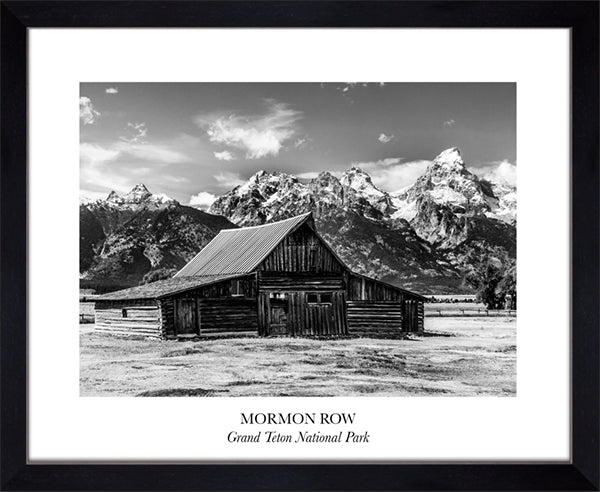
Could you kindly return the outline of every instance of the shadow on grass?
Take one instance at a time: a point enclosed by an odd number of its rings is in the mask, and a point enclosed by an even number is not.
[[[186,347],[181,349],[176,349],[164,351],[160,354],[160,357],[164,358],[177,357],[198,354],[202,353],[211,352],[210,350],[204,348],[200,348]]]
[[[217,393],[227,392],[229,390],[208,390],[200,388],[176,388],[172,389],[166,389],[146,391],[137,395],[139,397],[206,397],[213,396]]]
[[[270,383],[266,381],[252,380],[240,380],[236,381],[233,381],[226,384],[226,386],[242,386],[259,385],[268,384]]]

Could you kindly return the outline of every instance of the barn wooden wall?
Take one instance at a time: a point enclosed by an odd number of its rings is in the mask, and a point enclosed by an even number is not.
[[[379,301],[403,301],[404,297],[403,292],[371,279],[351,274],[349,274],[347,279],[348,287],[348,300]]]
[[[424,305],[422,301],[416,300],[406,300],[404,307],[404,322],[403,327],[406,332],[422,332],[424,328]]]
[[[135,335],[153,337],[161,337],[162,333],[161,328],[161,319],[159,307],[155,300],[129,300],[125,301],[97,301],[95,304],[95,331],[121,335]],[[122,309],[127,309],[127,317],[122,316]]]
[[[323,273],[317,274],[305,272],[279,272],[261,271],[258,276],[259,288],[260,291],[280,291],[282,292],[294,290],[317,291],[325,291],[342,290],[344,285],[342,275],[334,273]]]
[[[258,268],[260,270],[287,272],[311,272],[315,273],[326,272],[342,272],[344,267],[327,248],[308,225],[305,224],[296,231],[282,240],[278,246],[271,252]]]
[[[354,334],[362,336],[375,336],[379,335],[386,336],[398,335],[402,333],[403,325],[403,306],[401,302],[393,301],[347,301],[348,319],[348,329],[350,334]]]
[[[176,294],[171,297],[181,297],[214,298],[226,298],[231,296],[232,280],[224,280],[224,281],[195,289],[185,291],[184,293]],[[241,282],[243,297],[255,297],[257,292],[256,281],[254,274],[234,280]]]
[[[197,299],[196,308],[200,322],[200,335],[219,333],[249,331],[256,333],[258,329],[256,286],[256,280],[254,275],[240,279],[242,296],[232,296],[231,291],[232,281],[228,280],[164,298],[159,301],[164,337],[173,338],[177,336],[175,321],[175,302],[181,298],[193,298]]]
[[[239,298],[231,298],[227,299],[200,299],[198,303],[200,315],[200,335],[212,333],[227,332],[239,332],[250,331],[255,333],[258,331],[257,304],[257,299]]]
[[[174,302],[172,297],[169,298],[158,299],[159,310],[161,321],[161,333],[163,338],[175,338],[174,315]]]
[[[411,332],[422,332],[424,328],[424,315],[423,302],[418,298],[414,298],[410,294],[365,277],[349,274],[347,278],[348,294],[348,311],[349,329],[351,333],[363,334],[368,328],[369,323],[374,333],[379,332],[383,334],[393,326],[400,330]]]

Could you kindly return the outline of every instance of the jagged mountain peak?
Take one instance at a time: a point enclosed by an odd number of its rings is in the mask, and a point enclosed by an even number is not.
[[[130,190],[129,194],[136,193],[140,193],[149,192],[148,188],[142,183],[140,183],[136,185]]]
[[[272,171],[260,170],[257,172],[248,179],[249,182],[258,183],[266,181],[277,180],[288,180],[286,179],[298,180],[295,176],[288,174],[284,172],[276,171]]]
[[[170,205],[178,205],[177,201],[163,193],[154,194],[150,192],[144,184],[138,184],[125,194],[122,195],[113,190],[107,195],[106,199],[100,199],[93,202],[83,204],[89,208],[106,207],[125,210],[143,208],[157,208]]]
[[[340,180],[335,176],[331,173],[327,171],[322,171],[324,172],[320,172],[316,178],[313,178],[312,182],[321,184],[325,184],[325,185],[333,183],[333,184],[338,185],[340,184]]]
[[[343,176],[348,175],[362,175],[366,176],[370,179],[371,178],[369,174],[360,167],[356,165],[352,165],[350,168],[345,171],[344,170]]]
[[[126,202],[141,202],[151,197],[152,195],[144,184],[140,183],[133,187],[124,197]]]
[[[371,175],[365,171],[361,167],[353,166],[344,172],[339,181],[344,185],[348,186],[360,192],[364,192],[370,195],[376,194],[375,195],[381,196],[385,193],[373,183]]]
[[[300,185],[297,177],[281,172],[276,171],[272,172],[261,170],[253,175],[245,182],[233,189],[232,192],[239,197],[252,196],[259,198],[271,195],[278,190],[288,190]]]
[[[466,173],[471,174],[466,169],[465,164],[460,151],[456,146],[442,151],[432,162],[428,167],[426,174],[437,174],[441,173],[443,174],[456,173],[461,174]]]
[[[422,201],[425,197],[429,198],[439,205],[449,206],[457,212],[473,212],[477,213],[491,210],[495,205],[496,200],[491,189],[474,174],[467,170],[459,149],[452,147],[442,152],[433,160],[424,173],[406,193],[410,200]]]
[[[361,168],[357,166],[353,166],[348,169],[344,171],[340,179],[341,183],[351,186],[351,183],[365,183],[374,186],[370,174],[365,171]]]
[[[114,190],[110,192],[106,199],[106,201],[111,202],[118,202],[122,201],[122,197],[116,192]]]

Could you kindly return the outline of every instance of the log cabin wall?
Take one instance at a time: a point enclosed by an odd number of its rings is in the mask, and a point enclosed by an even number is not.
[[[256,298],[228,298],[224,299],[198,299],[200,326],[200,335],[215,333],[232,332],[251,332],[255,333],[258,331],[257,302]]]
[[[158,338],[162,337],[162,321],[159,306],[155,300],[149,300],[97,301],[95,304],[95,330],[101,332],[119,335],[135,335],[147,337],[154,337]]]
[[[395,289],[373,279],[369,279],[361,276],[354,275],[350,273],[347,280],[348,286],[348,300],[353,301],[404,301],[404,294],[401,290]]]
[[[422,301],[419,300],[407,299],[404,305],[404,318],[403,329],[408,332],[423,332],[424,328],[424,305]]]
[[[158,303],[161,321],[161,334],[162,338],[166,338],[170,339],[175,338],[174,310],[174,302],[172,297],[166,297],[168,298],[159,299]]]
[[[403,321],[404,311],[402,302],[396,301],[347,301],[348,330],[352,334],[362,336],[390,336],[396,334],[400,334],[403,330]]]
[[[318,274],[306,272],[284,272],[262,271],[258,273],[258,283],[259,291],[289,291],[293,290],[298,291],[319,291],[324,290],[328,291],[344,289],[344,280],[341,273],[322,273]]]
[[[172,298],[183,297],[210,298],[226,298],[234,296],[238,296],[250,298],[256,298],[257,289],[256,276],[252,275],[232,280],[224,280],[220,282],[188,290],[182,293],[174,294]]]
[[[350,273],[347,278],[348,290],[348,326],[350,333],[362,335],[392,335],[394,331],[415,332],[422,332],[424,327],[424,315],[423,302],[418,298],[414,298],[411,294],[384,284],[375,280],[356,275]]]

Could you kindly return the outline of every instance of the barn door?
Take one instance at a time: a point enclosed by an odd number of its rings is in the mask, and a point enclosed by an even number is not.
[[[270,299],[270,319],[269,334],[274,335],[288,334],[288,324],[287,301],[285,300]]]
[[[179,336],[188,336],[199,335],[198,313],[195,298],[183,298],[176,301],[176,321],[175,325],[176,329],[176,334]]]
[[[311,326],[310,331],[314,334],[333,334],[335,325],[333,308],[331,304],[309,304],[310,320]]]

